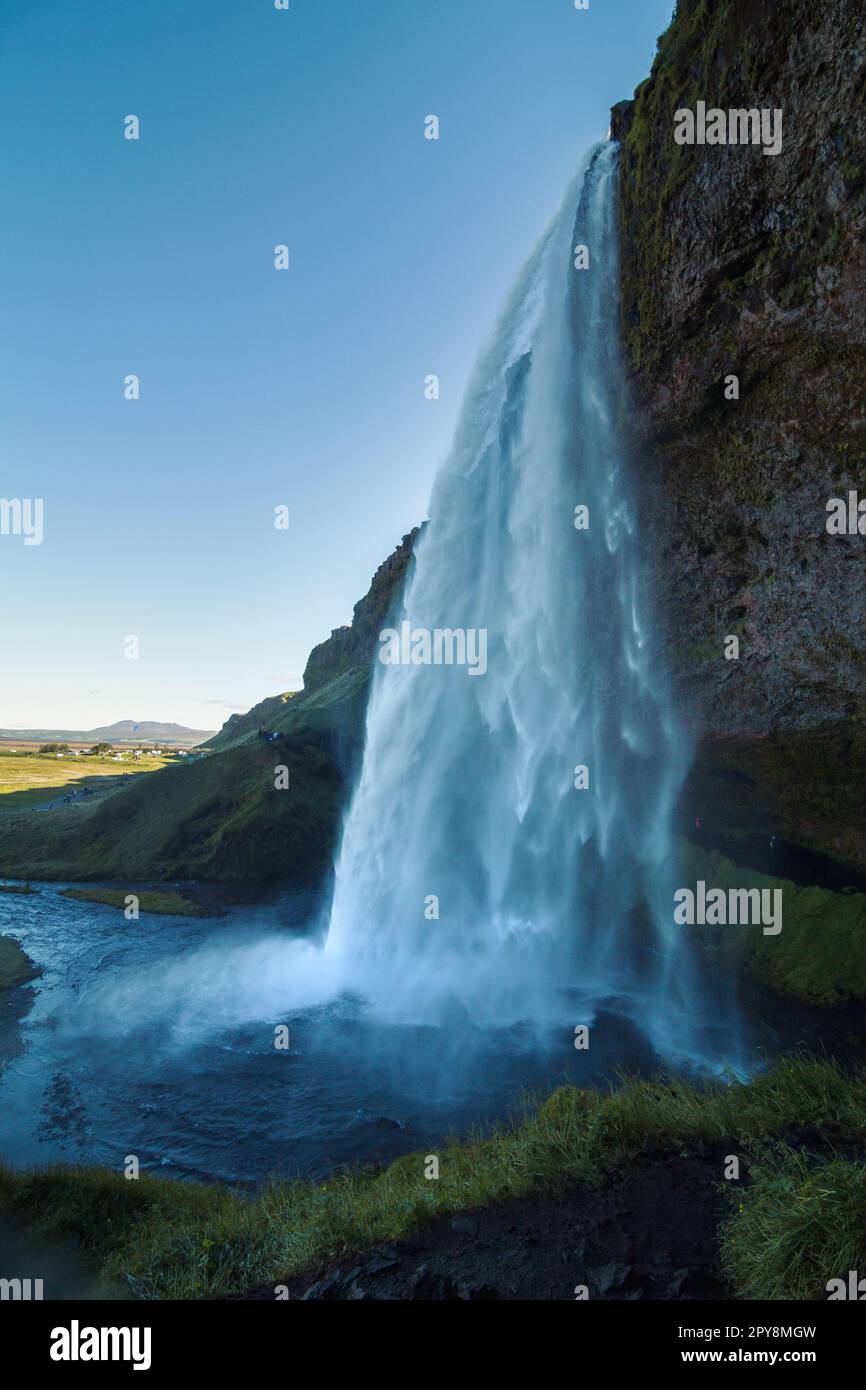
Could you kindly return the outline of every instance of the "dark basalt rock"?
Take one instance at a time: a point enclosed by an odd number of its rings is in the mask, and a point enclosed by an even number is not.
[[[866,42],[861,1],[759,0],[680,0],[674,22],[662,37],[650,77],[638,88],[620,159],[619,199],[622,327],[635,404],[635,449],[644,489],[641,523],[658,612],[664,617],[664,656],[683,715],[703,736],[681,810],[685,827],[709,813],[727,834],[744,827],[866,864],[862,765],[866,743],[866,536],[827,534],[827,502],[864,489],[866,344]],[[698,100],[718,109],[782,110],[783,148],[775,158],[756,145],[680,146],[673,139],[675,111],[696,109]],[[727,636],[739,637],[739,660],[724,659]],[[739,378],[739,399],[725,398],[730,377]],[[750,784],[722,780],[746,774]]]
[[[610,114],[610,139],[618,141],[624,140],[630,131],[634,117],[635,104],[633,100],[623,100],[612,106]]]
[[[866,41],[861,0],[717,1],[710,6],[688,0],[662,39],[651,75],[638,89],[620,165],[622,322],[639,411],[640,453],[647,493],[642,525],[668,626],[666,656],[684,706],[715,734],[787,734],[866,716],[866,652],[862,638],[866,536],[829,536],[825,529],[827,501],[863,487],[866,429],[862,387],[866,376]],[[778,157],[766,157],[760,145],[680,146],[673,140],[675,110],[694,109],[700,100],[720,109],[783,110],[783,147]],[[740,637],[740,660],[725,661],[722,644],[729,633]],[[725,399],[726,378],[739,377],[739,399]]]

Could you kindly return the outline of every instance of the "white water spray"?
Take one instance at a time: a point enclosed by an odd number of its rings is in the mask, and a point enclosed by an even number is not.
[[[586,1023],[600,1007],[628,1014],[666,1055],[697,1056],[693,1025],[700,1007],[686,943],[671,921],[672,810],[690,755],[675,718],[644,595],[652,541],[641,530],[634,480],[618,420],[626,414],[626,385],[619,350],[615,191],[617,146],[597,146],[522,275],[468,392],[452,450],[435,484],[428,522],[395,628],[487,630],[487,672],[472,679],[466,665],[378,664],[369,706],[363,766],[345,823],[325,952],[347,983],[391,1017],[435,1022],[464,1009],[474,1024],[549,1019],[562,1013]],[[589,529],[575,529],[576,507],[588,507]],[[589,249],[589,269],[576,269],[576,246]],[[577,765],[588,768],[589,788],[575,789]]]

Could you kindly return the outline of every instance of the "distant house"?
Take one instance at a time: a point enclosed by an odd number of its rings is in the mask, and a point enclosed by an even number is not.
[[[133,751],[133,755],[135,760],[140,760],[142,756],[142,752],[139,748]]]

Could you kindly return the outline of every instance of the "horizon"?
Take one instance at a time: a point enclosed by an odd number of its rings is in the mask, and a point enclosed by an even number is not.
[[[80,728],[56,726],[34,726],[14,728],[7,726],[0,727],[0,741],[11,737],[37,733],[41,735],[78,734],[88,734],[103,733],[129,725],[135,731],[147,725],[158,725],[185,733],[201,733],[214,734],[220,731],[215,729],[192,728],[174,721],[158,720],[142,720],[120,719],[106,725],[97,725],[90,728]]]

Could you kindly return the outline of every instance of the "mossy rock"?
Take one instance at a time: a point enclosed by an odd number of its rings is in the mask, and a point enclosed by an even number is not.
[[[10,937],[0,937],[0,996],[22,984],[26,983],[33,979],[39,972],[18,941]]]

